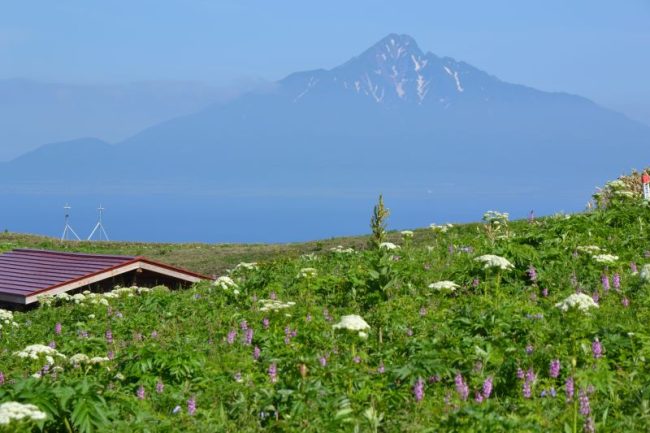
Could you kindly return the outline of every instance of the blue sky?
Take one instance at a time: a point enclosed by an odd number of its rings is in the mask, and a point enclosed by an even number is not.
[[[355,0],[302,1],[272,0],[67,0],[47,1],[23,0],[0,5],[0,78],[30,78],[39,80],[73,82],[117,82],[151,80],[198,80],[221,86],[249,80],[276,80],[294,71],[338,65],[391,32],[411,34],[424,50],[466,61],[503,79],[543,89],[581,94],[650,124],[650,17],[650,0],[545,0],[405,1]]]

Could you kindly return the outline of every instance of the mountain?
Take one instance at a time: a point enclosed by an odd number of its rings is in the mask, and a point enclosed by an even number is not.
[[[113,192],[126,187],[130,193],[176,188],[215,193],[219,191],[297,195],[323,193],[399,191],[402,195],[431,190],[466,197],[489,194],[504,200],[504,204],[531,191],[561,196],[584,204],[596,185],[634,166],[645,166],[650,128],[581,97],[563,93],[542,92],[526,86],[507,83],[464,62],[422,51],[410,36],[390,34],[358,56],[330,70],[316,70],[291,74],[265,91],[246,94],[226,103],[215,104],[201,111],[162,122],[112,146],[97,142],[88,147],[86,142],[50,145],[0,166],[0,180],[5,191],[19,184],[49,184],[52,180],[95,192],[109,184]]]
[[[0,81],[0,161],[12,159],[47,142],[62,141],[85,136],[96,136],[110,142],[116,142],[132,135],[145,128],[178,116],[196,112],[215,102],[223,102],[235,95],[200,83],[182,82],[141,82],[126,84],[89,84],[79,85],[60,83],[45,83],[22,79],[6,79]]]

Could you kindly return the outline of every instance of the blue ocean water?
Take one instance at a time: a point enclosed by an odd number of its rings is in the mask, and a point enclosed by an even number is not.
[[[260,242],[287,243],[369,233],[369,222],[373,206],[378,198],[375,194],[273,196],[269,195],[146,194],[134,195],[112,194],[91,195],[81,194],[20,194],[0,193],[0,230],[60,237],[64,226],[64,204],[72,206],[70,224],[82,239],[89,235],[97,220],[97,207],[101,204],[105,208],[104,223],[111,240],[161,242],[255,243]],[[582,209],[587,200],[583,194],[569,193],[552,197],[541,193],[514,193],[468,194],[460,195],[425,191],[414,194],[384,193],[386,206],[392,211],[388,221],[388,229],[409,229],[427,226],[432,223],[457,223],[479,221],[485,211],[491,209],[510,212],[512,218],[525,218],[532,208],[538,216],[561,211],[571,212]]]

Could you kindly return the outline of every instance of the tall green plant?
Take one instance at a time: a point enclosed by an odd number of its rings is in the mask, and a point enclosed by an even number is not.
[[[378,249],[382,243],[386,241],[386,221],[391,211],[384,206],[383,195],[379,194],[378,203],[374,206],[370,224],[372,231],[372,235],[369,242],[371,248]]]

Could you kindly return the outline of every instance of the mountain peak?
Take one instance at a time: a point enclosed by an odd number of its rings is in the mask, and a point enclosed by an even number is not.
[[[412,55],[418,57],[422,56],[423,54],[417,43],[410,35],[391,33],[379,41],[363,54],[373,54],[376,56],[382,56],[383,60],[391,59],[396,60],[404,57],[408,57]]]

